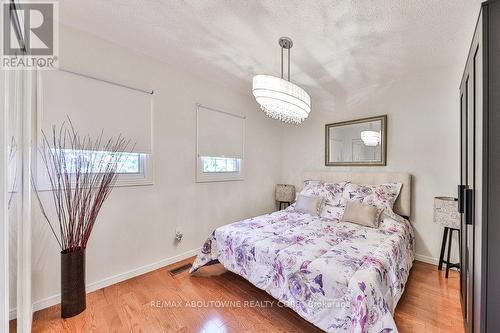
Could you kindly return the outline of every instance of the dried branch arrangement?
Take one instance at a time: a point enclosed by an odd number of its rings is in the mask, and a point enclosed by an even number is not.
[[[103,132],[96,138],[79,135],[70,120],[57,128],[53,126],[50,138],[42,130],[42,143],[39,149],[41,158],[49,179],[53,202],[57,218],[54,224],[49,218],[34,181],[32,180],[34,191],[44,217],[63,252],[67,253],[85,249],[100,210],[104,202],[108,197],[118,177],[117,168],[130,146],[130,142],[121,136],[115,139],[103,140]]]

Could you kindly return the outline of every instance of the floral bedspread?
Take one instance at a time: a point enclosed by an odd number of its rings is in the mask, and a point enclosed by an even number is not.
[[[205,265],[219,261],[229,270],[243,277],[292,309],[305,319],[327,332],[398,332],[393,317],[394,309],[403,292],[414,258],[414,236],[412,227],[408,221],[393,213],[384,213],[379,229],[371,228],[349,223],[298,213],[290,209],[237,222],[217,228],[207,240],[193,265],[191,273]]]

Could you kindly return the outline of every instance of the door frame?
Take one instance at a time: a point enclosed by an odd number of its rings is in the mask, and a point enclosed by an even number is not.
[[[9,316],[10,312],[9,297],[9,234],[8,211],[8,177],[7,173],[8,149],[8,128],[7,124],[8,102],[8,90],[7,79],[8,71],[0,71],[0,102],[2,106],[1,119],[0,123],[2,134],[0,138],[0,182],[1,186],[0,191],[0,203],[1,207],[0,222],[0,241],[3,245],[0,248],[0,295],[4,296],[0,301],[0,331],[5,332],[9,332]]]

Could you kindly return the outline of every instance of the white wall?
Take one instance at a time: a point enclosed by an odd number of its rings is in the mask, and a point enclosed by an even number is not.
[[[116,188],[103,207],[87,249],[87,283],[96,286],[96,282],[197,249],[214,228],[223,224],[274,210],[274,187],[280,175],[281,125],[266,118],[257,106],[251,94],[242,94],[210,80],[140,55],[91,35],[62,26],[60,32],[60,65],[67,69],[155,91],[154,150],[154,162],[155,176],[153,186]],[[195,106],[196,102],[231,112],[246,114],[245,181],[195,184]],[[36,307],[56,303],[60,288],[59,250],[39,212],[35,207],[33,226],[33,300]],[[177,246],[174,241],[174,231],[176,227],[181,227],[185,238]],[[48,198],[46,191],[43,197]]]
[[[404,171],[413,174],[413,198],[411,219],[416,235],[416,251],[420,259],[435,261],[439,256],[443,228],[433,224],[433,197],[445,195],[456,196],[456,187],[459,181],[459,109],[458,88],[461,71],[456,67],[435,69],[371,87],[362,96],[356,91],[356,103],[350,103],[348,91],[335,102],[336,108],[329,110],[315,108],[309,119],[299,126],[288,126],[284,129],[282,160],[282,182],[300,184],[302,172],[306,170],[353,171]],[[388,152],[387,167],[324,167],[324,124],[378,115],[388,114]]]

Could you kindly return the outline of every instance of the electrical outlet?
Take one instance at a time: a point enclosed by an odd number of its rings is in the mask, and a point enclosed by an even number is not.
[[[176,229],[175,235],[175,239],[178,243],[179,242],[181,241],[183,237],[183,233],[181,231],[177,230]]]

